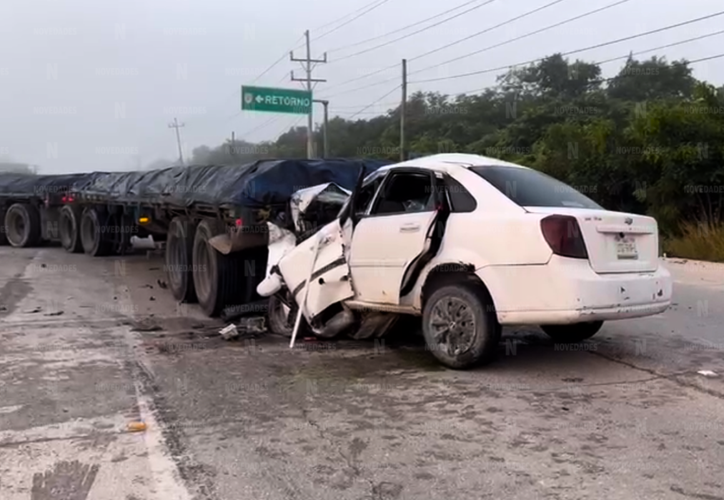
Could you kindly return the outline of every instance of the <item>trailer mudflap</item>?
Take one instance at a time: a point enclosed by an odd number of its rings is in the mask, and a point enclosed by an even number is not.
[[[255,231],[256,227],[243,227],[232,229],[226,233],[214,236],[209,240],[209,244],[221,254],[226,255],[250,248],[265,246],[268,244],[268,232],[264,231]]]

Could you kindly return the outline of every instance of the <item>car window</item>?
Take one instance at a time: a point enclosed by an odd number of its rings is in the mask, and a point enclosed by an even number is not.
[[[371,213],[375,215],[432,211],[434,201],[431,176],[423,173],[400,172],[402,173],[393,173],[383,187],[383,191],[379,197]]]
[[[447,193],[451,211],[454,213],[472,212],[476,209],[477,205],[475,198],[471,195],[463,185],[453,178],[446,175],[443,182],[444,182]]]
[[[523,207],[555,207],[597,209],[604,209],[592,200],[578,191],[564,183],[533,169],[502,166],[486,166],[482,167],[470,167],[472,171],[483,178],[514,202]]]
[[[357,214],[364,214],[373,200],[374,196],[382,181],[385,176],[379,176],[363,186],[357,194],[357,199],[355,203],[357,208],[356,211]]]

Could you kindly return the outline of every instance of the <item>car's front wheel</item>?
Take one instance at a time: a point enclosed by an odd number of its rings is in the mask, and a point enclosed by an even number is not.
[[[542,325],[541,329],[556,342],[563,343],[574,343],[583,341],[592,337],[602,328],[603,321],[590,322],[564,325]]]
[[[492,301],[484,289],[473,285],[447,285],[435,290],[425,302],[423,313],[423,334],[428,348],[443,365],[455,369],[465,369],[491,361],[495,355],[500,338],[501,328],[497,320]]]

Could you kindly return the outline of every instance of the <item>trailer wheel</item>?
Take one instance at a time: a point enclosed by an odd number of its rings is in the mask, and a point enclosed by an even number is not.
[[[168,285],[174,297],[181,302],[190,303],[196,301],[196,294],[194,286],[192,255],[196,228],[194,221],[185,217],[174,217],[171,222],[168,229],[165,253],[165,267]]]
[[[205,219],[197,226],[194,238],[192,257],[193,280],[198,301],[203,311],[209,316],[217,316],[229,305],[243,304],[248,301],[245,296],[244,289],[250,286],[244,275],[244,262],[242,257],[243,253],[236,253],[228,255],[221,254],[209,244],[209,240],[215,236],[221,234],[226,230],[226,226],[220,221],[212,219]]]
[[[16,203],[7,210],[4,220],[7,240],[14,247],[28,247],[37,245],[40,241],[41,237],[41,229],[40,216],[37,208],[29,204]]]
[[[0,246],[4,246],[8,244],[6,230],[4,221],[6,213],[4,209],[0,209]]]
[[[66,205],[61,210],[59,217],[59,233],[61,244],[65,250],[71,253],[79,253],[83,252],[83,248],[79,230],[81,216],[81,212],[80,208],[74,206]]]
[[[102,224],[98,209],[94,208],[87,208],[81,215],[80,236],[84,253],[95,257],[108,255],[111,251],[111,245],[106,236],[104,229],[105,226]]]

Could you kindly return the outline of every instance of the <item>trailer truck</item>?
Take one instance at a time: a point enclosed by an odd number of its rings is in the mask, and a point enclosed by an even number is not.
[[[227,308],[248,303],[258,298],[256,287],[265,275],[268,250],[267,221],[290,228],[289,201],[294,191],[329,182],[351,190],[360,174],[370,173],[387,162],[371,160],[326,159],[322,160],[263,160],[244,165],[201,165],[132,172],[95,172],[86,174],[48,175],[0,174],[0,244],[9,244],[15,247],[30,247],[58,241],[66,251],[95,257],[122,254],[131,249],[133,240],[146,238],[165,247],[165,269],[168,286],[176,299],[188,303],[196,302],[208,316],[218,316]]]

